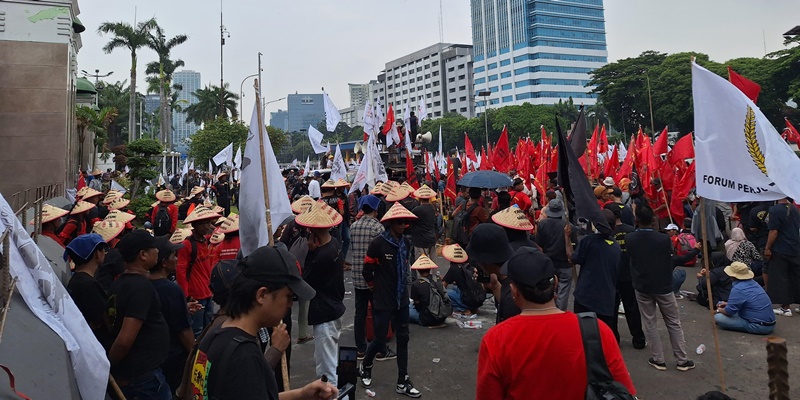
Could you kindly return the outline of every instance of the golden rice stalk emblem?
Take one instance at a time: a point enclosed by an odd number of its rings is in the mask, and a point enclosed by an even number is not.
[[[752,108],[748,104],[744,129],[744,133],[747,149],[750,156],[754,163],[765,176],[768,176],[767,170],[765,164],[765,158],[757,140],[755,114]]]

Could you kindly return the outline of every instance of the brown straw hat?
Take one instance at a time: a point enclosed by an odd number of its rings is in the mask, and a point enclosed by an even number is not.
[[[95,168],[91,171],[90,175],[94,176],[101,175],[102,175],[102,171],[100,169],[96,168]]]
[[[466,251],[458,244],[453,244],[442,247],[442,256],[447,260],[454,263],[466,263],[468,260],[468,256]]]
[[[739,280],[746,280],[754,278],[754,273],[749,266],[741,262],[733,262],[728,266],[724,268],[724,272],[728,275]]]
[[[226,234],[228,233],[235,232],[239,230],[239,214],[231,213],[221,225],[219,228],[219,231]]]
[[[97,206],[95,204],[87,202],[80,200],[82,201],[78,201],[76,205],[75,205],[70,213],[72,215],[80,214],[81,213],[85,212]]]
[[[118,210],[112,210],[107,215],[104,220],[107,221],[112,221],[119,222],[123,224],[130,222],[135,219],[135,215],[125,212]]]
[[[117,237],[125,228],[125,224],[117,221],[104,220],[102,221],[98,221],[93,225],[92,232],[99,234],[106,243],[113,239]]]
[[[497,224],[506,228],[523,231],[528,231],[533,229],[533,225],[528,219],[523,211],[519,208],[515,206],[511,206],[493,215],[492,220]]]
[[[192,230],[188,228],[183,228],[181,229],[176,229],[176,230],[172,235],[169,240],[171,243],[176,244],[180,244],[192,234]]]
[[[196,186],[191,190],[190,195],[190,197],[193,197],[200,193],[204,192],[204,188],[200,186]]]
[[[400,185],[398,182],[389,180],[389,181],[384,182],[385,189],[384,187],[385,194],[386,193],[387,193],[392,189],[396,187],[399,187]]]
[[[66,215],[70,212],[69,211],[47,204],[43,204],[42,207],[41,222],[42,224],[53,221]],[[28,224],[33,225],[35,220],[31,220]]]
[[[320,186],[322,188],[328,188],[328,189],[332,188],[336,188],[336,182],[331,179],[329,179]]]
[[[395,203],[386,213],[381,220],[381,222],[384,222],[395,219],[407,219],[416,220],[418,217],[406,209],[403,205],[399,203]]]
[[[209,240],[210,244],[218,244],[222,242],[225,238],[225,233],[221,232],[222,231],[218,228],[219,229],[214,230]]]
[[[102,202],[104,204],[109,204],[123,196],[123,193],[115,190],[112,190],[108,191]]]
[[[156,193],[156,198],[161,202],[173,202],[177,199],[176,198],[175,194],[170,190],[166,189]]]
[[[411,267],[412,270],[421,270],[438,268],[438,265],[426,255],[423,254],[415,261]]]
[[[414,190],[410,191],[405,188],[401,186],[391,189],[386,196],[386,201],[391,202],[396,202],[404,199],[408,197]]]
[[[218,214],[223,215],[225,210],[224,208],[218,205],[217,205],[212,208],[212,211]]]
[[[336,188],[341,187],[348,187],[351,185],[347,181],[341,178],[339,178],[335,183]]]
[[[78,196],[80,196],[81,200],[84,200],[98,196],[102,196],[104,194],[101,192],[96,190],[89,187],[84,187],[84,188],[80,190],[84,192]]]
[[[294,201],[291,205],[292,211],[296,214],[300,214],[306,212],[311,209],[315,202],[311,196],[305,195]]]
[[[219,226],[220,225],[225,221],[228,219],[226,218],[221,216],[221,217],[217,219],[213,224]]]
[[[109,210],[119,210],[127,206],[130,202],[130,200],[121,197],[116,199],[110,203],[108,205]]]
[[[425,184],[423,184],[420,188],[413,192],[413,196],[418,199],[429,199],[434,198],[437,196],[436,192]]]
[[[221,216],[212,210],[206,207],[202,206],[197,206],[191,214],[189,214],[183,222],[185,226],[186,225],[195,222],[203,220],[210,219],[216,220]]]
[[[210,209],[214,208],[213,207],[213,204],[208,198],[204,200],[203,206]]]
[[[337,225],[341,223],[343,219],[342,215],[336,210],[329,206],[323,200],[317,200],[309,211],[298,215],[295,219],[296,223],[301,226],[311,228],[329,228]]]
[[[381,195],[385,195],[383,192],[383,183],[379,182],[374,186],[374,187],[370,189],[370,194],[376,195],[380,194]]]

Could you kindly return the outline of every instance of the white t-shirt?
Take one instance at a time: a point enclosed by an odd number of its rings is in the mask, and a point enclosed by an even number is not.
[[[318,200],[321,196],[320,184],[319,183],[316,179],[313,179],[309,182],[308,187],[309,194],[313,199]]]

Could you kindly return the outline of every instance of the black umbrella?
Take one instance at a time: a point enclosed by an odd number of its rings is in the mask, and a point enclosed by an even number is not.
[[[513,180],[506,174],[487,170],[482,171],[476,171],[465,174],[456,184],[460,186],[470,187],[491,189],[503,187],[509,187],[513,185]]]

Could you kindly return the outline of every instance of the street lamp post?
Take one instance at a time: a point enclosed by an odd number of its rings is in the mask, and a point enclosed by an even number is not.
[[[262,115],[265,115],[266,106],[269,104],[284,100],[287,98],[285,97],[283,97],[278,99],[263,103],[262,111]],[[262,103],[264,100],[264,98],[262,98]]]
[[[240,121],[243,122],[243,97],[244,99],[243,85],[247,79],[258,76],[260,74],[256,73],[248,76],[243,79],[240,85],[240,102],[239,100],[240,106],[240,111],[239,113],[240,117]]]
[[[99,69],[95,69],[95,74],[91,74],[89,73],[85,70],[81,70],[81,71],[85,77],[89,78],[90,77],[94,77],[95,79],[95,91],[96,89],[95,98],[95,106],[98,107],[99,92],[98,94],[97,91],[97,86],[99,82],[99,78],[102,77],[104,78],[109,76],[113,74],[113,71],[109,72],[105,74],[100,74],[100,73]]]
[[[225,45],[225,41],[226,33],[228,38],[230,37],[230,33],[228,32],[223,24],[223,14],[221,9],[220,16],[220,89],[220,97],[219,112],[219,116],[222,117],[224,112],[224,96],[223,63],[223,46]]]
[[[484,104],[485,110],[484,109],[485,130],[487,148],[489,147],[488,128],[488,104],[487,97],[491,95],[491,91],[481,91],[477,93],[477,96],[482,97],[483,97]]]

